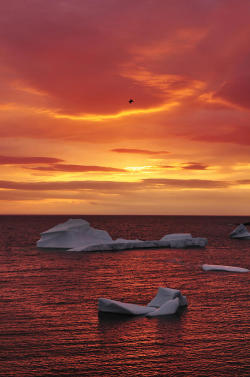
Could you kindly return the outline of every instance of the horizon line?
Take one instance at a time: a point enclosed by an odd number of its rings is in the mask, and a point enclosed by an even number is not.
[[[58,213],[52,214],[41,214],[33,213],[35,214],[29,213],[31,214],[17,213],[18,214],[12,213],[6,213],[4,214],[0,214],[0,216],[183,216],[183,217],[187,216],[191,216],[210,217],[208,216],[215,217],[250,217],[250,213],[249,215],[242,214],[244,215],[236,214],[229,214],[231,215],[225,214],[227,215],[219,214],[85,214],[56,214]]]

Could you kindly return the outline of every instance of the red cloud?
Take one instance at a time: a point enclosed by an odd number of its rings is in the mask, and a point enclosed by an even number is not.
[[[55,163],[64,161],[64,160],[56,158],[48,157],[32,157],[14,156],[0,156],[0,165],[21,164],[23,165],[26,164],[49,163]]]
[[[228,81],[214,94],[214,98],[222,98],[232,103],[248,109],[250,108],[250,76],[245,76],[243,77],[237,77],[232,79]],[[250,58],[249,60],[249,66],[250,64]]]
[[[141,149],[123,148],[118,148],[110,150],[113,152],[122,153],[139,154],[155,155],[162,154],[167,154],[170,152],[166,151],[154,151]]]
[[[169,187],[184,188],[189,189],[196,188],[203,189],[224,188],[228,187],[233,184],[232,183],[227,181],[205,180],[197,179],[167,179],[163,179],[159,178],[161,179],[144,179],[144,183],[151,186],[156,186],[159,188],[160,186],[165,187]]]
[[[13,0],[4,5],[1,10],[0,36],[1,56],[0,78],[6,77],[0,89],[0,95],[4,100],[29,107],[35,105],[37,97],[41,99],[39,106],[43,109],[53,109],[60,113],[116,113],[121,110],[127,110],[130,96],[135,97],[139,108],[145,108],[164,103],[167,97],[180,92],[180,101],[189,96],[192,83],[201,82],[205,86],[190,95],[200,97],[206,90],[216,98],[223,98],[246,107],[249,103],[249,84],[245,82],[249,74],[249,20],[250,2],[225,0],[193,1],[191,7],[183,0],[177,2],[159,1],[156,8],[154,2],[128,0],[124,2],[105,0],[105,6],[97,6],[98,1],[90,0],[81,1]],[[174,112],[174,116],[162,114],[142,119],[119,121],[114,125],[106,121],[102,126],[79,122],[76,127],[65,120],[55,120],[47,113],[30,114],[21,109],[7,115],[1,122],[1,136],[65,139],[100,142],[142,139],[163,139],[182,131],[191,139],[249,144],[249,138],[236,131],[231,133],[232,128],[240,127],[239,112],[232,127],[231,115],[225,109],[209,108],[210,122],[206,121],[209,113],[202,111],[208,103],[200,101],[199,110],[197,103],[189,103],[189,111],[181,106]],[[32,98],[23,100],[24,93],[13,89],[13,82],[18,82]],[[146,79],[136,77],[142,69],[150,74]],[[243,79],[235,79],[240,71]],[[244,114],[245,118],[249,124],[249,114]],[[39,97],[34,92],[46,94]],[[164,77],[168,78],[165,86]]]
[[[190,162],[188,163],[184,166],[183,165],[182,169],[199,170],[205,170],[210,166],[205,164],[193,162]]]
[[[132,190],[142,188],[142,182],[127,182],[105,181],[72,181],[42,182],[41,181],[35,182],[24,182],[8,181],[2,180],[0,183],[0,188],[18,190],[37,190],[35,191],[44,190],[52,191],[57,190],[67,190],[71,191],[78,190],[93,190],[104,191],[108,190],[118,192],[121,190]]]

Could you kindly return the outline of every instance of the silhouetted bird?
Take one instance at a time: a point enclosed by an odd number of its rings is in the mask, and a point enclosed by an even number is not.
[[[133,98],[132,98],[130,98],[128,102],[131,104],[136,102],[135,101]]]

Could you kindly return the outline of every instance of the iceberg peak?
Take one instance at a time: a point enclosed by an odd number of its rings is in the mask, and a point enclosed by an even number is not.
[[[230,235],[230,238],[243,239],[250,239],[250,233],[244,224],[241,224],[237,226]]]

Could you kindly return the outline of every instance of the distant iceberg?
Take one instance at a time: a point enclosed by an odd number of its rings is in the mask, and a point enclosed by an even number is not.
[[[249,270],[245,268],[229,266],[219,265],[214,265],[204,264],[203,263],[202,268],[204,271],[217,270],[225,271],[230,272],[249,272]]]
[[[92,228],[88,222],[82,219],[70,219],[64,223],[59,224],[46,231],[41,233],[41,239],[37,242],[37,246],[43,248],[65,248],[67,249],[75,247],[79,245],[86,245],[93,244],[93,240],[96,243],[105,243],[113,241],[109,234],[105,231]]]
[[[134,240],[128,240],[120,238],[113,240],[109,234],[109,233],[103,230],[92,228],[88,222],[82,219],[70,219],[64,223],[59,224],[48,230],[41,233],[41,238],[37,242],[37,247],[42,248],[63,248],[68,249],[71,251],[104,251],[121,250],[145,248],[158,248],[162,247],[173,248],[205,247],[208,239],[199,237],[193,238],[191,234],[187,233],[173,234],[166,235],[159,240],[145,241],[136,239]]]
[[[230,238],[243,239],[250,239],[250,233],[244,224],[241,224],[237,226],[230,235]]]
[[[107,312],[119,314],[134,315],[145,315],[150,317],[175,314],[179,307],[187,305],[187,300],[185,296],[182,296],[181,291],[169,288],[159,287],[157,295],[150,302],[147,306],[133,304],[129,303],[125,303],[105,298],[98,298],[98,308],[99,312]]]

